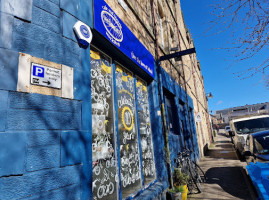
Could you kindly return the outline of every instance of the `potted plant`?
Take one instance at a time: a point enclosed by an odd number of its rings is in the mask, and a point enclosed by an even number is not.
[[[173,179],[173,186],[170,190],[169,188],[168,191],[170,195],[171,200],[180,200],[187,199],[187,195],[186,197],[187,191],[187,183],[189,179],[189,176],[185,173],[183,171],[182,173],[180,168],[174,168]]]

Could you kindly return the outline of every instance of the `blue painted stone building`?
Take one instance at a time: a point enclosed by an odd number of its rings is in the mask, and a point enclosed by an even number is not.
[[[178,153],[185,146],[195,151],[194,159],[199,159],[199,139],[196,132],[193,101],[186,91],[186,85],[180,85],[166,69],[167,64],[162,62],[158,67],[157,57],[166,53],[161,47],[161,53],[155,53],[159,40],[153,33],[159,29],[150,24],[151,30],[147,33],[153,42],[145,43],[143,39],[138,39],[134,30],[126,24],[118,15],[122,12],[133,12],[134,5],[129,1],[118,3],[99,0],[31,0],[18,1],[1,0],[0,21],[1,34],[0,39],[0,112],[0,199],[144,199],[163,198],[169,185],[168,178],[169,171],[166,161],[163,119],[166,119],[171,164]],[[93,33],[93,40],[88,48],[80,48],[72,28],[78,20],[88,25]],[[58,72],[62,74],[53,81],[35,82],[35,66],[54,71],[51,76]],[[158,1],[149,6],[148,11],[157,10]],[[163,102],[165,114],[162,119],[161,106]],[[177,38],[173,43],[178,43]],[[154,48],[147,46],[152,44]]]

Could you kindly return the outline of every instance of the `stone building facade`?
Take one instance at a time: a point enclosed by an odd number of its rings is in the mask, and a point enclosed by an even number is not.
[[[180,1],[166,0],[153,1],[153,5],[151,1],[136,1],[132,0],[120,1],[115,0],[107,2],[128,27],[131,29],[134,34],[151,53],[155,58],[172,53],[174,53],[173,48],[177,47],[176,51],[188,49],[195,47],[189,31],[184,22],[184,20],[180,5]],[[196,128],[201,155],[203,155],[203,147],[212,141],[208,108],[200,62],[196,59],[196,54],[191,54],[182,57],[181,59],[172,59],[162,62],[161,65],[165,70],[188,94],[192,98],[194,105],[194,114],[200,113],[202,117],[202,122],[196,124]],[[156,28],[154,28],[154,22],[152,9],[154,8]],[[158,49],[156,46],[156,39],[158,42]],[[186,85],[184,84],[184,80],[186,81]]]
[[[1,53],[0,66],[0,109],[1,113],[0,128],[0,199],[143,199],[164,198],[175,166],[174,160],[179,152],[186,147],[193,150],[192,158],[198,160],[204,153],[204,149],[212,142],[212,135],[201,67],[195,53],[159,62],[163,56],[193,48],[194,44],[183,18],[179,1],[167,0],[154,0],[148,1],[134,0],[34,0],[14,1],[2,0],[0,4],[1,23],[0,48]],[[80,30],[88,38],[89,26],[93,36],[90,46],[82,46],[74,32],[73,27],[78,20],[84,23]]]
[[[253,104],[249,105],[240,106],[229,108],[228,108],[221,110],[217,110],[215,111],[215,115],[219,117],[222,121],[222,123],[227,124],[229,124],[229,121],[234,118],[237,117],[249,115],[262,114],[268,114],[269,112],[269,104],[268,102],[264,102],[264,103]]]

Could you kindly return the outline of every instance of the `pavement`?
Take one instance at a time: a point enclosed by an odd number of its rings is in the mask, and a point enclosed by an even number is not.
[[[203,192],[201,193],[188,195],[188,199],[193,200],[236,200],[240,199],[249,200],[256,200],[257,198],[255,191],[245,169],[246,164],[247,163],[239,160],[230,138],[224,134],[224,130],[220,129],[220,130],[216,137],[213,145],[211,145],[204,158],[201,159],[199,163],[200,166],[206,174],[208,180],[202,186]]]

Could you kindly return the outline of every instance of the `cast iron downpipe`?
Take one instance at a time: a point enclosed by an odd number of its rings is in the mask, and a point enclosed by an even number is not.
[[[157,70],[158,82],[157,80],[159,93],[159,98],[161,105],[161,115],[163,126],[164,139],[166,151],[165,153],[167,166],[168,170],[168,180],[171,188],[173,187],[172,168],[171,166],[170,153],[168,137],[168,133],[165,115],[165,110],[164,99],[162,89],[161,72],[160,68],[159,57],[160,53],[159,52],[158,35],[156,18],[155,11],[154,0],[151,0],[151,4],[153,20],[154,25],[155,41],[155,46],[157,61]]]

